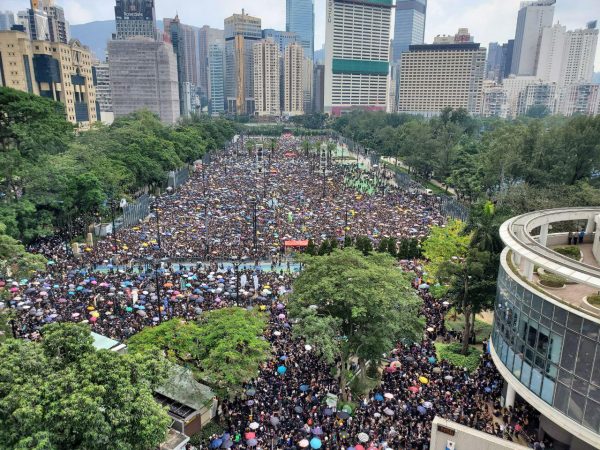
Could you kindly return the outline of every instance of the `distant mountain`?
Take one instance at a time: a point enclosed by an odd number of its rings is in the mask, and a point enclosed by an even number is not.
[[[116,28],[114,20],[106,20],[104,21],[96,21],[83,24],[71,25],[70,28],[72,37],[78,39],[84,45],[88,46],[99,60],[104,61],[106,57],[106,53],[107,41],[111,39],[113,33],[115,33]],[[157,23],[158,28],[162,30],[164,25],[160,19]]]
[[[593,80],[594,83],[600,83],[600,72],[596,72],[598,73],[594,73]]]

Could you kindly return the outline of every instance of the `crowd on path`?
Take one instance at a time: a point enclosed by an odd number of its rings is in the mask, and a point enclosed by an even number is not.
[[[201,448],[268,449],[292,450],[301,448],[346,449],[428,449],[431,419],[437,415],[507,438],[523,433],[536,415],[526,409],[502,410],[499,403],[502,381],[488,356],[483,354],[478,370],[471,374],[444,361],[437,361],[433,342],[439,337],[449,337],[443,322],[448,305],[435,301],[426,291],[420,290],[427,327],[422,341],[409,346],[400,344],[385,357],[381,386],[338,411],[337,405],[342,393],[330,367],[319,359],[311,347],[293,336],[282,295],[291,289],[294,276],[281,264],[284,240],[313,239],[317,245],[324,239],[343,239],[346,234],[371,237],[375,247],[380,237],[425,237],[430,226],[444,223],[437,199],[389,186],[383,177],[354,167],[329,164],[324,174],[318,170],[319,158],[304,154],[295,138],[283,136],[274,152],[267,151],[260,162],[246,150],[234,147],[212,157],[212,161],[193,174],[181,190],[158,198],[160,245],[154,218],[111,235],[75,256],[60,239],[47,239],[31,248],[49,258],[47,271],[22,280],[0,279],[0,288],[9,294],[0,306],[16,310],[13,332],[18,337],[37,340],[45,323],[68,321],[89,323],[92,331],[122,341],[144,328],[173,317],[192,320],[207,310],[235,305],[260,308],[269,312],[269,326],[265,336],[272,345],[272,358],[261,368],[259,377],[247,387],[245,398],[222,402],[225,433],[203,443]],[[272,259],[273,272],[220,266],[218,259],[249,260]],[[420,269],[417,262],[404,261],[405,269],[415,272],[415,287],[420,286]],[[175,265],[167,259],[157,264],[158,258],[189,259],[201,256],[202,262]],[[109,270],[97,270],[99,265],[108,266]]]

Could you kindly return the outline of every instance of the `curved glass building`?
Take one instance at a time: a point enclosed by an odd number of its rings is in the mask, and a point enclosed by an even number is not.
[[[494,316],[494,326],[490,348],[492,358],[505,381],[504,392],[504,405],[512,405],[517,394],[541,413],[540,434],[550,436],[555,442],[554,449],[584,450],[600,448],[600,309],[587,302],[587,297],[600,293],[600,233],[595,232],[600,223],[600,208],[570,208],[534,212],[510,219],[501,226],[500,235],[506,246],[501,256]],[[577,242],[569,244],[569,231],[575,234]],[[572,254],[566,257],[564,247],[570,245]],[[561,231],[552,234],[553,228]]]

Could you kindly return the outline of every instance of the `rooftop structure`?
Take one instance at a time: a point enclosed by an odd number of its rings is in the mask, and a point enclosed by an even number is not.
[[[550,437],[567,448],[585,450],[600,447],[600,309],[588,303],[587,297],[600,292],[600,232],[596,231],[600,223],[600,207],[592,208],[569,208],[537,211],[510,219],[501,226],[500,235],[506,247],[501,256],[491,349],[492,358],[505,381],[504,400],[507,406],[513,405],[517,394],[541,413],[540,432]],[[570,248],[579,250],[579,258],[565,255],[564,247],[569,243],[569,231],[574,231],[578,242]],[[551,233],[554,228],[565,231]]]

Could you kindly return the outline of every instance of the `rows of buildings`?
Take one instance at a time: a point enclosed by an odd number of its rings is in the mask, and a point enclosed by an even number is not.
[[[464,27],[454,35],[438,35],[431,44],[424,43],[427,0],[327,0],[326,7],[324,62],[314,60],[314,0],[286,0],[286,31],[262,28],[261,19],[242,11],[224,19],[223,29],[186,25],[177,17],[163,19],[164,31],[157,28],[154,0],[115,0],[115,32],[107,46],[107,57],[97,61],[81,43],[71,40],[64,11],[51,0],[30,0],[30,9],[16,13],[0,13],[0,84],[55,98],[67,105],[69,120],[86,127],[91,120],[109,121],[145,107],[169,124],[196,113],[254,116],[270,120],[313,112],[325,112],[335,116],[357,109],[436,116],[445,107],[464,108],[473,115],[513,118],[520,115],[573,114],[597,115],[600,109],[600,86],[591,82],[599,32],[596,21],[589,22],[583,29],[571,30],[553,20],[556,0],[523,1],[518,12],[515,37],[504,44],[491,43],[486,51]],[[41,58],[51,52],[60,67],[50,80],[56,87],[48,89],[49,72]],[[60,62],[76,58],[77,64]]]

